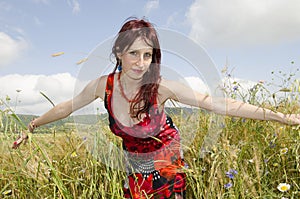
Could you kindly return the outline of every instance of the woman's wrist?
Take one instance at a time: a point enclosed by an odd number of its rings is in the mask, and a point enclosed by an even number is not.
[[[31,133],[32,132],[38,127],[35,122],[35,119],[33,119],[28,125],[28,129]]]
[[[285,119],[285,114],[281,113],[282,112],[277,112],[275,113],[274,114],[274,119],[273,120],[281,123],[285,123],[286,122]]]

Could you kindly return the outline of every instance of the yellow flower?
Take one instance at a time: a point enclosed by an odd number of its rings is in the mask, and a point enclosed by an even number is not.
[[[282,126],[277,129],[277,133],[279,133],[279,134],[284,132],[284,130],[285,130],[283,126]]]
[[[285,192],[289,190],[290,189],[290,185],[286,183],[280,183],[277,187],[278,190],[282,192]]]
[[[77,155],[76,151],[75,150],[70,156],[73,158],[78,156]]]
[[[276,167],[280,165],[278,163],[274,163],[273,166]]]

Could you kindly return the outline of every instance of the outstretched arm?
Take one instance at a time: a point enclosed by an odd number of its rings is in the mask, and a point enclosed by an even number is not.
[[[50,123],[61,119],[65,118],[75,111],[81,108],[95,100],[95,99],[99,97],[99,94],[97,94],[97,89],[99,89],[99,82],[101,81],[99,77],[98,79],[92,81],[76,96],[72,99],[61,103],[57,105],[41,116],[33,120],[28,126],[30,131],[32,131],[35,127]]]
[[[286,115],[282,113],[273,111],[267,108],[259,107],[246,103],[229,98],[216,97],[212,97],[208,95],[202,94],[193,90],[189,87],[177,82],[165,80],[162,80],[159,92],[161,96],[161,101],[164,101],[168,99],[172,99],[177,101],[181,103],[205,109],[216,113],[224,115],[240,117],[252,119],[265,120],[270,120],[279,122],[287,124],[295,125],[300,124],[300,114],[292,114]]]
[[[81,108],[95,100],[95,99],[99,97],[103,99],[104,98],[104,94],[106,82],[106,76],[104,76],[90,82],[77,96],[70,100],[61,103],[57,105],[41,116],[35,119],[28,124],[28,131],[33,132],[36,127],[56,121],[64,118],[68,116],[75,111]],[[13,148],[17,148],[23,141],[27,139],[28,135],[24,132],[13,144]]]
[[[220,104],[224,104],[225,108],[220,108],[217,106],[211,110],[213,111],[224,115],[234,116],[253,119],[275,121],[291,125],[295,125],[300,124],[300,114],[284,114],[280,112],[278,112],[265,108],[256,106],[229,98],[223,98],[225,99],[220,99]]]

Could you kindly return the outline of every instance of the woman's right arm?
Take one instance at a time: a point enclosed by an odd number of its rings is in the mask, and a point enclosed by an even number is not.
[[[75,111],[87,105],[99,97],[104,100],[106,82],[107,76],[102,76],[88,83],[86,87],[76,96],[72,99],[61,103],[57,105],[41,116],[37,118],[30,122],[28,126],[29,131],[32,132],[34,129],[36,127],[56,121],[65,118]]]
[[[33,132],[36,127],[52,122],[62,119],[68,116],[73,112],[77,110],[90,103],[99,97],[104,100],[107,76],[103,76],[90,82],[77,96],[70,100],[61,103],[57,105],[41,116],[31,121],[28,125],[28,131]],[[20,146],[22,142],[27,141],[28,137],[27,133],[23,132],[21,134],[13,144],[12,149],[16,149]]]

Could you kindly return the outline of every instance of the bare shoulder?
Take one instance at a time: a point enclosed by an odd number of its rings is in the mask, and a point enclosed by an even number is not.
[[[164,92],[171,92],[171,93],[183,86],[183,84],[177,81],[165,79],[163,77],[160,82],[159,89]]]
[[[158,92],[159,96],[157,97],[159,97],[159,101],[163,103],[164,102],[168,99],[170,99],[173,94],[173,91],[175,87],[175,83],[174,81],[163,78],[161,78],[161,80],[159,84]]]
[[[102,99],[104,99],[106,86],[107,79],[108,75],[105,75],[101,76],[98,78],[94,80],[94,83],[96,87],[96,95]]]

